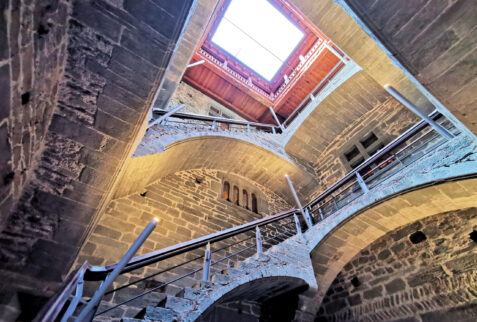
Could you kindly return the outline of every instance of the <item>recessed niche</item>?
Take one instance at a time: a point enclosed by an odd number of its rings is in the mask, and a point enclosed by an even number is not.
[[[416,232],[410,235],[409,237],[410,241],[414,244],[418,244],[426,240],[427,238],[425,234],[421,231],[416,231]]]
[[[367,149],[369,147],[378,140],[378,139],[374,133],[372,132],[369,133],[369,134],[364,137],[364,138],[360,140],[360,144],[361,143],[363,147]]]
[[[353,146],[350,150],[344,153],[345,157],[348,160],[346,161],[350,161],[360,154],[360,153],[357,147],[355,146]]]
[[[361,284],[361,283],[357,277],[355,275],[351,280],[351,284],[355,287],[359,287]]]
[[[469,235],[470,239],[474,242],[477,242],[477,230],[472,231]]]
[[[30,92],[26,92],[21,95],[21,103],[22,105],[26,105],[30,100]]]

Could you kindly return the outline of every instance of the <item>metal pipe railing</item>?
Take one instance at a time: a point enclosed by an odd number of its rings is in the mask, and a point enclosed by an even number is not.
[[[254,230],[257,225],[260,226],[292,216],[300,210],[294,209],[225,230],[172,246],[166,248],[133,258],[124,268],[122,273],[128,272],[190,251],[204,246],[208,243],[212,243],[232,237],[246,231]],[[323,200],[345,184],[356,177],[356,173],[376,161],[391,150],[417,133],[428,124],[424,121],[420,121],[389,144],[349,173],[302,208],[311,208]],[[86,271],[85,280],[100,280],[115,268],[115,264],[103,267],[92,266]],[[201,119],[206,120],[216,119],[218,118],[198,115]],[[430,114],[430,118],[437,118],[440,114],[436,111]],[[244,122],[242,121],[223,119],[234,122]],[[192,116],[188,113],[187,116]]]
[[[162,116],[158,118],[153,120],[154,121],[149,122],[147,128],[149,128],[165,120],[170,116],[177,112],[177,111],[181,109],[186,105],[183,104],[181,104],[168,111],[165,111],[165,112]],[[155,111],[155,109],[153,109],[153,114]]]
[[[87,262],[84,262],[80,268],[68,276],[64,282],[62,287],[59,291],[56,296],[54,296],[43,306],[42,310],[38,313],[33,322],[45,322],[56,321],[58,316],[70,297],[73,292],[77,287],[78,283],[82,282],[84,274],[88,268]]]
[[[150,293],[155,290],[197,273],[203,270],[203,280],[209,280],[211,267],[256,247],[256,253],[262,253],[264,244],[273,245],[272,240],[278,243],[292,235],[292,230],[287,226],[295,224],[297,234],[301,234],[303,224],[298,218],[299,209],[294,209],[211,234],[130,259],[135,251],[134,246],[119,263],[103,267],[87,267],[85,262],[79,271],[68,278],[62,291],[48,311],[39,316],[35,321],[46,321],[55,314],[55,318],[64,306],[75,286],[84,278],[85,281],[104,280],[112,281],[116,275],[125,273],[192,251],[197,250],[207,245],[205,255],[198,256],[181,263],[116,288],[105,293],[106,286],[87,304],[91,307],[95,307],[104,294],[113,293],[136,283],[195,261],[204,257],[204,266],[193,270],[104,310],[95,315],[102,314]],[[376,184],[368,187],[365,181],[377,171],[387,167],[389,160],[397,160],[397,154],[407,150],[417,142],[421,148],[439,136],[435,136],[423,143],[421,139],[429,134],[432,130],[427,131],[415,140],[414,136],[428,125],[423,120],[413,126],[369,159],[364,162],[304,207],[299,207],[307,213],[312,211],[322,220],[353,200],[372,189]],[[247,239],[238,238],[233,243],[218,248],[213,251],[216,255],[220,251],[230,248],[221,259],[212,261],[212,244],[230,238],[235,237],[246,232]],[[400,149],[385,160],[363,174],[359,172],[381,158],[404,142],[406,142],[406,146]],[[435,120],[440,114],[434,111],[430,116]],[[279,223],[284,219],[292,220],[286,223]],[[245,248],[236,249],[244,242]],[[83,310],[80,315],[86,315],[88,310]],[[255,239],[255,243],[247,242],[251,239]],[[413,137],[411,143],[406,141]],[[313,224],[311,220],[305,224]],[[77,301],[72,300],[75,307]],[[318,209],[312,208],[319,204]]]
[[[349,172],[342,178],[322,193],[317,197],[304,206],[306,207],[312,207],[317,204],[328,196],[344,184],[349,181],[356,177],[356,173],[360,171],[370,165],[393,149],[397,146],[405,141],[417,133],[428,125],[426,121],[422,120],[417,123],[398,137],[392,141],[382,149],[366,160],[357,167]],[[434,110],[429,116],[430,118],[435,119],[442,115],[438,111]]]
[[[224,118],[197,114],[185,113],[175,113],[172,117],[184,119],[203,121],[220,123],[229,124],[248,126],[268,128],[272,129],[273,128],[278,128],[278,126],[273,124],[260,123]],[[153,113],[159,115],[165,115],[168,111],[157,108],[153,109]]]
[[[294,209],[271,216],[259,219],[239,226],[234,227],[218,232],[204,236],[185,242],[156,251],[152,252],[132,258],[129,262],[123,269],[121,273],[128,272],[173,257],[204,246],[208,244],[220,241],[237,235],[244,232],[255,230],[255,226],[263,226],[291,216],[298,210]],[[88,269],[85,274],[85,280],[101,280],[117,266],[116,264],[103,267],[93,266]]]

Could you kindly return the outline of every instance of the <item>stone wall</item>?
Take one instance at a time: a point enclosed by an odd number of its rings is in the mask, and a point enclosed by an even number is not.
[[[77,260],[77,265],[82,263],[86,259],[91,265],[104,265],[119,261],[123,254],[149,221],[156,217],[160,220],[158,226],[139,253],[144,253],[159,249],[238,225],[269,215],[273,212],[283,211],[293,208],[282,199],[266,188],[238,176],[211,170],[200,169],[184,171],[166,177],[148,186],[140,193],[113,200],[109,205],[105,214],[101,217],[93,230],[92,234],[86,242]],[[256,193],[259,199],[259,215],[222,198],[222,185],[224,180],[228,181],[232,187],[236,185],[250,193]]]
[[[307,164],[314,172],[319,181],[320,185],[317,190],[309,195],[315,195],[321,192],[345,175],[350,169],[345,161],[344,154],[353,145],[360,147],[359,141],[372,131],[385,145],[419,120],[415,115],[390,96],[366,71],[360,71],[348,79],[325,98],[302,124],[295,133],[286,146],[286,151],[292,156],[297,159],[300,164]]]
[[[138,255],[157,250],[258,219],[269,214],[268,205],[275,205],[269,209],[280,211],[287,210],[292,207],[268,189],[238,176],[213,170],[198,169],[179,172],[164,178],[144,188],[143,192],[113,200],[95,226],[76,260],[74,267],[81,265],[86,259],[90,265],[107,265],[118,262],[146,225],[155,217],[159,219],[158,225],[138,252]],[[142,277],[165,271],[145,281],[106,297],[102,307],[106,308],[144,291],[201,267],[203,259],[203,248],[181,255],[175,256],[159,263],[120,276],[113,285],[117,287]],[[161,293],[174,294],[183,286],[191,287],[200,284],[202,270],[198,273],[177,281],[158,291],[162,294],[154,293],[108,313],[103,318],[107,320],[111,317],[134,316],[147,305],[156,305],[166,297]],[[254,241],[256,235],[253,230],[229,239],[212,244],[213,261],[251,245],[250,249],[212,267],[211,272],[219,272],[235,262],[255,253]],[[222,186],[224,178],[230,182],[257,194],[259,198],[263,198],[258,214],[244,208],[222,198]],[[99,283],[87,282],[85,292],[87,296],[92,295]],[[272,225],[262,230],[263,238],[277,234]],[[169,270],[172,266],[184,264],[176,268]],[[197,256],[197,260],[191,260]]]
[[[31,173],[37,154],[41,149],[43,139],[57,101],[58,83],[63,74],[67,41],[67,20],[69,8],[68,1],[56,0],[50,0],[41,2],[21,1],[3,1],[0,5],[0,90],[2,101],[0,111],[0,230],[2,230],[11,207],[19,198],[23,188]]]
[[[175,107],[180,104],[185,104],[184,108],[179,111],[181,112],[197,114],[209,115],[210,107],[213,107],[221,112],[226,114],[230,118],[243,120],[243,118],[215,100],[196,89],[192,87],[184,82],[181,82],[177,88],[168,104],[167,109],[169,110]]]
[[[354,321],[358,320],[375,321],[404,319],[408,321],[435,321],[437,317],[441,321],[474,321],[477,316],[477,307],[475,303],[477,296],[477,260],[476,249],[477,207],[464,210],[444,213],[429,217],[391,232],[379,239],[362,251],[347,264],[330,286],[318,314],[317,321]]]
[[[317,160],[313,165],[314,170],[320,182],[320,192],[329,187],[348,173],[351,169],[344,155],[353,146],[357,147],[361,153],[364,149],[360,141],[372,132],[376,135],[380,143],[386,145],[401,134],[406,130],[419,121],[419,118],[407,109],[403,108],[401,104],[392,98],[389,98],[382,103],[376,106],[376,108],[370,111],[363,116],[352,123],[327,146]]]
[[[21,125],[15,128],[17,139],[1,143],[2,167],[5,161],[7,174],[11,173],[12,164],[7,163],[11,156],[9,145],[18,151],[21,145],[31,151],[23,156],[24,161],[36,148],[43,129],[48,127],[37,162],[21,194],[18,204],[4,224],[5,228],[0,235],[0,276],[11,283],[0,285],[0,304],[15,299],[15,290],[42,296],[50,296],[64,275],[68,271],[87,233],[94,216],[108,195],[110,187],[122,164],[131,153],[133,142],[146,118],[190,13],[192,1],[165,2],[159,1],[138,2],[133,0],[115,1],[100,0],[94,1],[71,1],[70,11],[62,2],[44,1],[31,8],[22,5],[19,11],[14,0],[11,8],[2,12],[2,19],[7,16],[10,23],[8,30],[15,34],[21,29],[22,50],[36,50],[31,55],[25,52],[22,63],[23,77],[39,72],[31,81],[20,77],[22,82],[32,87],[18,87],[16,74],[6,82],[19,88],[11,95],[12,111],[23,111]],[[2,107],[0,128],[10,127],[12,118],[5,122]],[[14,58],[5,63],[12,62],[12,72],[18,71],[18,59]],[[35,71],[27,62],[35,55]],[[66,53],[66,64],[61,78],[62,60]],[[67,46],[61,24],[66,24]],[[22,95],[30,90],[31,103],[27,102],[28,95]],[[5,177],[19,181],[12,174]],[[16,50],[10,41],[11,54]],[[40,116],[30,117],[34,110]],[[52,113],[51,121],[43,119]],[[33,146],[28,137],[34,137]],[[54,100],[56,107],[50,106]]]
[[[370,1],[346,0],[363,21],[384,44],[415,77],[459,119],[473,132],[477,133],[476,115],[474,106],[476,102],[475,95],[477,84],[475,77],[477,66],[475,62],[477,54],[475,40],[475,17],[477,13],[477,8],[472,0],[443,1],[437,0],[426,0],[398,2],[393,2],[390,6],[389,1],[384,0]]]

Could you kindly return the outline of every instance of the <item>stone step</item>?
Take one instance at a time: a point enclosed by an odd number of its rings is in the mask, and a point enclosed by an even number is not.
[[[165,291],[164,293],[170,296],[176,296],[183,292],[183,287],[181,287],[174,285],[170,284],[165,287]]]
[[[179,314],[180,314],[193,310],[195,306],[195,302],[189,299],[182,298],[173,296],[168,296],[166,301],[165,306],[166,309],[170,309],[174,311]]]
[[[182,297],[185,299],[193,300],[196,301],[207,294],[208,293],[204,291],[199,289],[189,288],[185,288],[184,291],[184,293]]]
[[[147,321],[155,321],[168,322],[172,322],[177,320],[177,313],[172,310],[167,308],[155,307],[150,307],[150,306],[146,308],[145,319]]]
[[[237,268],[229,267],[231,268],[228,268],[225,274],[231,279],[238,277],[239,277],[245,274],[244,271]]]
[[[218,273],[214,273],[216,274],[213,274],[212,279],[211,279],[214,284],[226,285],[227,284],[231,281],[229,279],[226,275]]]

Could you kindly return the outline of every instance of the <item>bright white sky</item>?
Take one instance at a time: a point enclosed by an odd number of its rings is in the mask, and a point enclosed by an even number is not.
[[[304,36],[303,32],[299,29],[266,0],[232,0],[225,14],[212,38],[212,42],[224,49],[243,63],[266,79],[270,81],[282,65]]]

